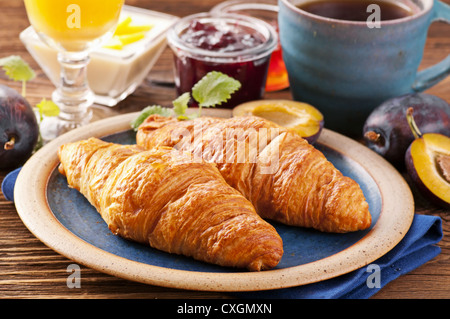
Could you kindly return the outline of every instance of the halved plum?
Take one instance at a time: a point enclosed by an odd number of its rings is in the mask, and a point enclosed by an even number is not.
[[[414,138],[405,116],[408,108],[413,106],[414,110],[414,118],[422,133],[439,133],[450,137],[450,106],[445,100],[433,95],[422,93],[415,93],[401,96],[390,99],[384,102],[375,109],[366,120],[363,132],[366,145],[399,168],[403,169],[404,159],[405,153]]]
[[[261,117],[271,121],[281,126],[294,130],[311,144],[315,143],[318,138],[319,137],[324,125],[324,118],[321,112],[314,107],[308,104],[300,102],[288,100],[257,100],[244,103],[239,105],[233,109],[233,116],[246,116],[251,115]]]
[[[416,138],[409,147],[405,155],[405,162],[408,174],[410,175],[412,181],[423,195],[431,201],[446,208],[450,208],[450,137],[436,133],[428,133],[422,134],[416,125],[412,116],[413,108],[409,108],[407,113],[411,127]]]

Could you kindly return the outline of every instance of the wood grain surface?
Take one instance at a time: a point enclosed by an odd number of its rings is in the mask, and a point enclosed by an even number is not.
[[[161,299],[176,298],[231,298],[229,294],[208,292],[186,291],[147,285],[121,279],[81,266],[81,288],[68,288],[67,281],[69,275],[68,268],[73,262],[50,249],[33,236],[18,217],[14,204],[6,200],[0,192],[0,298],[28,299],[39,298],[51,299],[74,298],[103,298],[107,299],[124,298],[157,298]],[[413,189],[417,214],[438,215],[443,221],[444,238],[439,244],[442,251],[437,257],[415,270],[399,278],[388,284],[371,298],[388,299],[423,298],[450,299],[450,211],[432,205]],[[16,54],[21,56],[37,71],[37,77],[27,85],[27,98],[31,104],[36,104],[43,98],[50,98],[54,87],[26,50],[19,39],[19,33],[29,26],[22,0],[0,0],[0,57]],[[129,97],[114,108],[98,107],[106,116],[137,111],[148,105],[154,104],[169,105],[175,97],[175,91],[172,84],[172,53],[167,49],[142,85]],[[126,4],[181,16],[209,10],[219,0],[169,0],[161,1],[127,0]],[[443,23],[435,23],[430,28],[421,69],[433,64],[450,54],[450,25]],[[450,76],[428,91],[450,102]],[[4,72],[0,72],[0,84],[5,84],[20,91],[21,85],[7,79]],[[289,90],[266,94],[266,98],[292,98]],[[0,184],[7,172],[0,171]]]

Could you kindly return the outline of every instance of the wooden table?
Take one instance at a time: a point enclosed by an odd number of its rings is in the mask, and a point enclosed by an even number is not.
[[[66,284],[68,274],[67,267],[73,262],[48,248],[31,234],[18,217],[14,204],[7,201],[0,193],[0,298],[174,298],[229,298],[227,294],[221,293],[186,291],[146,285],[121,279],[81,266],[81,288],[69,289]],[[440,216],[443,221],[444,239],[438,244],[442,249],[442,253],[428,263],[388,284],[372,298],[450,298],[450,212],[431,205],[418,194],[414,192],[416,204],[416,213]],[[19,39],[19,33],[29,25],[22,1],[0,0],[0,56],[16,54],[27,60],[37,73],[37,78],[27,84],[27,98],[31,104],[36,104],[44,97],[49,98],[54,88],[45,75],[28,53]],[[112,109],[103,108],[112,115],[140,110],[145,106],[153,104],[169,105],[175,97],[175,90],[170,86],[161,86],[154,83],[164,81],[172,81],[172,67],[171,52],[166,50],[144,83],[138,88],[134,94]],[[219,0],[169,0],[161,1],[127,0],[127,4],[181,16],[209,10]],[[436,23],[430,29],[421,69],[426,67],[445,57],[450,51],[450,26],[443,23]],[[450,77],[428,91],[450,102]],[[8,85],[20,91],[20,84],[8,80],[4,73],[0,71],[0,83]],[[292,98],[288,89],[280,92],[267,94],[265,98]],[[0,170],[0,183],[8,172]]]

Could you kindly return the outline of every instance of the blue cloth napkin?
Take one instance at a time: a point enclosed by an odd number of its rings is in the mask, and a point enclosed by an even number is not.
[[[435,257],[440,253],[441,249],[436,244],[443,238],[442,221],[440,217],[416,214],[408,232],[399,244],[386,254],[371,264],[344,275],[317,283],[297,287],[267,291],[235,293],[234,296],[242,298],[301,299],[363,299],[371,297],[391,281],[417,268]],[[14,186],[20,167],[7,175],[2,183],[2,191],[6,199],[14,202]]]
[[[8,173],[5,177],[2,183],[1,188],[2,192],[6,199],[10,201],[14,201],[14,186],[18,175],[21,169],[21,167],[18,168]]]
[[[283,289],[255,292],[238,293],[233,295],[243,298],[297,299],[365,299],[371,297],[387,284],[400,276],[413,270],[437,256],[441,250],[436,244],[442,239],[443,235],[441,218],[436,216],[423,215],[415,214],[411,227],[399,244],[386,254],[369,265],[344,275],[317,283],[296,287]],[[375,279],[379,274],[379,282]]]

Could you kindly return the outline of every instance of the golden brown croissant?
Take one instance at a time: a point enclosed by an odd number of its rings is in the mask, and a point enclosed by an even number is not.
[[[162,251],[190,256],[199,260],[224,266],[238,267],[256,271],[275,267],[281,259],[283,251],[282,241],[274,227],[265,221],[256,213],[252,204],[237,191],[227,184],[214,164],[203,162],[191,162],[187,155],[168,147],[157,148],[147,151],[135,145],[119,145],[93,138],[86,140],[66,144],[60,147],[58,154],[60,161],[59,171],[67,177],[68,184],[82,193],[98,211],[113,233],[127,239],[147,244]]]
[[[220,172],[227,182],[252,202],[260,216],[290,225],[308,227],[327,232],[347,232],[365,229],[371,226],[371,216],[362,190],[355,181],[342,175],[323,154],[294,132],[279,126],[267,120],[253,116],[225,119],[219,118],[203,117],[187,121],[183,121],[151,114],[140,126],[137,133],[137,144],[148,149],[159,146],[169,146],[185,151],[189,151],[194,156],[217,164]]]

